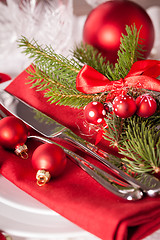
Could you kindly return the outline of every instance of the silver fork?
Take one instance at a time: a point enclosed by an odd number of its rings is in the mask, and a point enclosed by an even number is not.
[[[147,173],[138,173],[137,180],[141,185],[144,193],[151,197],[155,197],[155,196],[160,194],[160,180],[152,175],[151,175]],[[100,149],[96,146],[92,144],[89,143],[88,146],[91,150],[95,152],[104,158],[110,158],[110,154],[109,154],[104,151]],[[124,165],[126,168],[128,167],[124,164]]]
[[[142,198],[143,196],[143,192],[138,187],[137,189],[127,183],[122,181],[99,168],[86,160],[82,157],[78,155],[70,150],[60,145],[59,145],[64,151],[67,155],[69,155],[72,159],[80,168],[86,172],[101,185],[106,189],[118,196],[124,199],[129,200],[138,200]],[[28,136],[28,139],[32,139],[31,138],[35,139],[44,143],[57,144],[49,139],[39,136],[34,135],[36,136],[31,135],[33,136]]]

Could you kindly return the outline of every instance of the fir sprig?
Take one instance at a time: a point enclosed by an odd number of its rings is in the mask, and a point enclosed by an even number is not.
[[[128,166],[130,168],[135,171],[140,172],[159,172],[160,170],[160,139],[159,137],[160,131],[155,131],[155,127],[152,127],[145,121],[142,122],[134,117],[129,122],[126,133],[126,140],[122,142],[124,143],[119,148],[119,153],[123,155],[122,161],[124,161]]]
[[[51,46],[45,46],[44,48],[41,46],[34,40],[30,42],[23,36],[19,43],[19,47],[24,47],[23,53],[34,59],[34,63],[33,68],[28,68],[30,83],[32,83],[32,87],[36,87],[38,91],[46,90],[45,95],[51,103],[56,103],[60,105],[65,105],[78,108],[85,106],[88,103],[93,100],[93,96],[81,93],[76,89],[75,79],[81,67],[74,59],[69,60],[65,57],[61,55],[56,54]]]
[[[118,59],[116,64],[115,65],[114,73],[115,77],[115,80],[117,80],[126,76],[134,62],[135,62],[139,59],[140,60],[144,59],[143,54],[145,50],[143,50],[143,38],[142,40],[139,36],[141,28],[138,31],[134,23],[134,25],[130,27],[126,25],[126,29],[127,35],[123,34],[120,40],[121,41],[120,48],[118,52]]]
[[[125,138],[124,129],[125,124],[124,123],[124,119],[118,117],[114,114],[112,114],[108,113],[106,118],[105,120],[107,127],[106,129],[105,127],[104,139],[108,140],[110,141],[110,145],[114,147],[118,147]]]
[[[81,43],[80,45],[76,46],[75,50],[73,52],[73,56],[78,60],[82,67],[85,63],[86,64],[92,67],[102,74],[105,75],[106,75],[106,69],[110,68],[113,72],[114,70],[114,66],[108,61],[106,61],[106,58],[102,56],[102,52],[101,54],[97,49],[92,46],[87,44]],[[112,80],[111,78],[110,80]]]

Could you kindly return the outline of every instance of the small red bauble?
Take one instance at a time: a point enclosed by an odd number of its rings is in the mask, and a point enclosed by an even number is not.
[[[137,109],[136,113],[139,117],[143,117],[146,118],[152,116],[155,112],[157,108],[157,104],[155,99],[151,96],[147,94],[146,94],[139,96],[136,100]]]
[[[0,83],[10,80],[11,80],[11,77],[8,75],[4,73],[0,73]]]
[[[113,107],[113,110],[116,115],[117,116],[123,118],[127,118],[132,116],[135,112],[137,107],[136,106],[135,100],[130,96],[126,94],[124,95],[120,95],[114,99],[112,107]]]
[[[102,123],[104,118],[106,114],[106,112],[102,103],[98,102],[94,101],[96,102],[91,102],[88,104],[87,105],[84,109],[84,116],[87,122],[93,124],[98,124]]]
[[[38,171],[37,174],[36,179],[37,177],[37,183],[39,186],[43,185],[47,182],[48,182],[51,176],[51,175],[56,177],[57,176],[61,174],[64,170],[66,166],[67,160],[66,155],[62,148],[54,144],[45,143],[45,144],[40,145],[34,152],[32,156],[32,167]]]
[[[11,149],[15,149],[16,154],[18,155],[20,154],[21,156],[22,153],[27,151],[27,147],[26,147],[25,143],[27,139],[28,131],[26,125],[19,119],[13,116],[8,116],[10,117],[6,117],[1,120],[0,121],[0,145],[6,148]]]
[[[110,62],[115,63],[117,59],[117,51],[119,50],[121,34],[126,34],[126,25],[130,26],[135,24],[138,31],[141,27],[140,38],[144,39],[144,49],[147,50],[143,53],[145,58],[148,56],[153,46],[154,40],[154,28],[151,20],[149,16],[143,8],[137,4],[133,2],[129,1],[108,1],[93,9],[90,13],[84,25],[83,34],[83,38],[84,42],[89,44],[95,47],[101,52],[103,56],[107,58]]]

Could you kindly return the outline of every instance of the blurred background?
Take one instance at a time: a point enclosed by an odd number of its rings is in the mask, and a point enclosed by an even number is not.
[[[31,61],[20,52],[23,50],[18,48],[17,41],[23,36],[27,37],[30,40],[35,39],[39,44],[43,44],[51,45],[56,52],[68,56],[72,48],[74,48],[75,44],[79,44],[82,40],[82,33],[85,20],[90,11],[105,0],[80,0],[82,1],[74,0],[1,0],[0,4],[0,71],[8,74],[13,78],[29,65]],[[144,8],[145,8],[152,20],[156,31],[156,37],[153,49],[151,55],[157,60],[160,56],[160,51],[158,51],[160,43],[159,41],[160,33],[160,0],[133,0]]]

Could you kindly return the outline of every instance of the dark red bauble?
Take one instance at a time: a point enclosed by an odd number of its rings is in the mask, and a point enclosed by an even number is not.
[[[115,98],[113,102],[113,105],[112,105],[114,113],[116,114],[116,116],[123,118],[127,118],[132,116],[135,112],[137,107],[136,106],[135,100],[130,96],[126,94],[124,95],[120,95],[116,97]]]
[[[87,122],[93,124],[98,124],[102,123],[104,118],[106,114],[106,112],[102,103],[98,102],[94,101],[96,102],[91,102],[85,106],[84,111],[84,116]]]
[[[92,10],[88,16],[84,25],[83,34],[83,38],[84,42],[89,44],[93,46],[99,50],[110,62],[115,63],[117,59],[117,51],[119,50],[121,34],[126,34],[126,25],[130,26],[135,24],[138,31],[142,25],[140,33],[140,38],[143,38],[144,40],[143,44],[145,45],[144,49],[145,49],[144,55],[145,59],[149,54],[153,46],[154,40],[154,28],[151,20],[149,16],[143,8],[137,4],[133,2],[129,1],[125,1],[109,1],[102,4]]]
[[[0,83],[10,80],[11,80],[11,77],[8,75],[4,73],[0,73]]]
[[[144,94],[140,96],[136,99],[137,110],[136,113],[138,116],[146,118],[152,116],[155,112],[157,108],[157,104],[155,99],[151,96],[147,94]]]
[[[1,120],[0,121],[0,145],[6,148],[11,149],[15,149],[17,146],[22,145],[26,142],[27,138],[28,132],[26,125],[19,119],[15,117],[11,116],[7,117],[6,117]]]
[[[39,170],[43,170],[47,171],[53,176],[57,176],[61,174],[64,170],[67,162],[66,155],[62,148],[54,144],[45,143],[45,144],[40,145],[34,152],[32,156],[32,165],[34,169]]]

